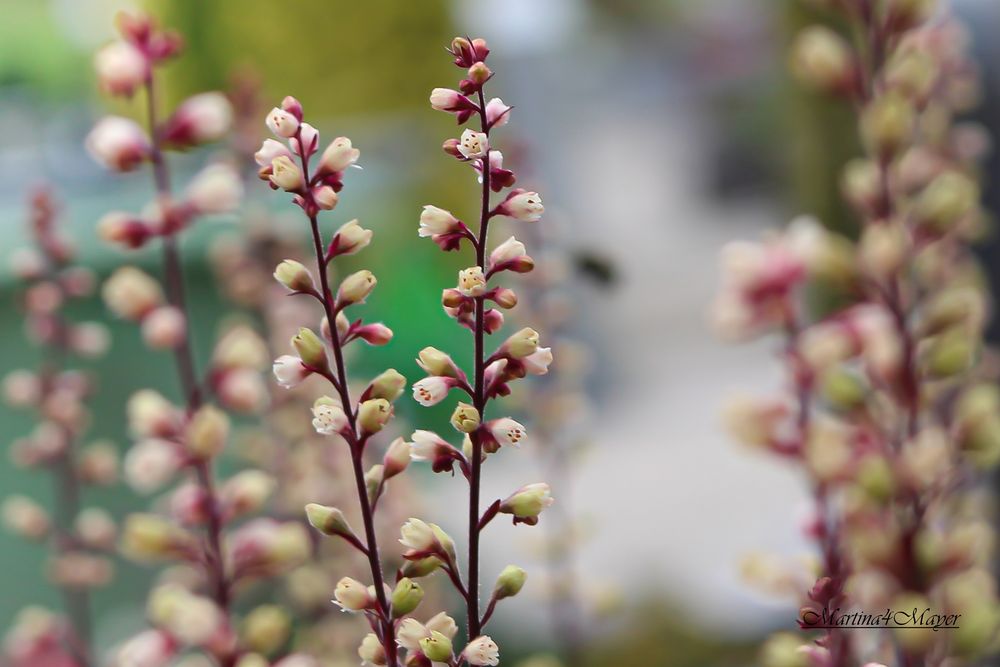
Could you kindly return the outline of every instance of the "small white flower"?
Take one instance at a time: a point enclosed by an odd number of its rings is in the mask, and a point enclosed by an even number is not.
[[[420,640],[431,636],[431,631],[418,621],[411,617],[403,619],[396,632],[396,642],[398,646],[409,651],[419,651],[420,648],[419,643]]]
[[[341,406],[336,404],[328,397],[322,397],[317,400],[312,409],[314,417],[312,424],[317,433],[325,435],[331,435],[343,432],[349,425],[347,417]]]
[[[117,651],[115,663],[116,667],[165,667],[172,659],[176,651],[173,641],[164,633],[158,630],[147,630],[128,639]]]
[[[526,249],[525,245],[512,236],[494,249],[490,255],[490,267],[498,266],[497,265],[515,260],[526,255]]]
[[[368,588],[363,583],[348,577],[344,577],[337,583],[334,595],[336,599],[335,602],[345,610],[350,611],[359,611],[371,607],[373,599],[369,592]]]
[[[299,128],[300,123],[296,117],[292,114],[279,108],[275,107],[268,114],[266,118],[266,124],[269,130],[277,136],[287,138],[293,137]]]
[[[460,271],[459,275],[457,288],[464,296],[475,297],[482,296],[486,291],[486,281],[482,267],[474,266]]]
[[[273,159],[271,163],[272,173],[270,177],[271,182],[280,187],[288,191],[293,191],[301,189],[305,185],[304,176],[302,170],[294,163],[290,157],[284,155],[280,155]]]
[[[429,632],[438,632],[444,635],[450,639],[453,639],[457,633],[458,629],[457,625],[453,618],[448,615],[444,612],[440,612],[428,620],[425,626]]]
[[[467,645],[462,654],[469,663],[471,665],[479,667],[488,666],[492,667],[499,664],[499,649],[497,645],[489,636],[484,635],[474,639]]]
[[[191,133],[192,140],[198,143],[203,143],[220,140],[228,131],[232,123],[233,114],[232,105],[223,93],[217,92],[207,92],[195,95],[182,102],[175,112],[174,117],[178,122],[184,123]]]
[[[273,372],[278,384],[287,389],[295,387],[310,374],[297,356],[291,355],[282,355],[275,360],[273,366]]]
[[[418,234],[421,237],[426,237],[453,232],[458,227],[459,221],[448,211],[432,205],[425,205],[420,217],[420,224]]]
[[[417,551],[425,551],[435,546],[435,538],[434,533],[430,526],[425,522],[416,518],[411,518],[401,526],[401,537],[399,541],[405,548]]]
[[[458,146],[459,151],[465,158],[479,158],[485,156],[489,149],[489,144],[487,135],[485,133],[477,132],[471,129],[466,129],[462,134]]]
[[[254,157],[257,164],[261,167],[270,167],[274,159],[280,156],[291,158],[293,154],[285,144],[269,138],[264,140],[260,149],[255,153]]]
[[[503,214],[523,222],[537,222],[541,217],[544,212],[544,208],[541,198],[537,192],[522,191],[508,198],[502,205],[502,209]]]
[[[540,348],[533,353],[525,357],[520,360],[524,365],[527,372],[532,375],[544,375],[548,372],[548,368],[554,359],[550,348]]]
[[[410,450],[411,458],[415,461],[433,461],[436,457],[436,452],[440,446],[451,447],[447,443],[440,438],[437,434],[431,431],[421,430],[417,430],[412,435],[412,441],[410,444]]]
[[[149,155],[149,141],[143,129],[135,122],[127,118],[116,116],[109,116],[100,120],[89,133],[85,141],[85,146],[89,154],[99,163],[110,169],[118,171],[130,171]]]
[[[356,163],[360,155],[360,151],[352,146],[351,140],[346,137],[336,137],[328,146],[324,151],[321,157],[320,166],[321,171],[330,173],[341,172]]]
[[[487,104],[485,109],[486,113],[487,122],[490,127],[499,127],[505,125],[509,120],[511,107],[505,104],[501,98],[491,98]]]
[[[432,406],[442,401],[448,394],[453,383],[447,378],[438,376],[431,376],[422,379],[413,385],[413,397],[417,402],[426,407]]]
[[[519,447],[527,441],[527,433],[525,427],[518,422],[510,418],[506,417],[490,421],[488,424],[490,431],[495,439],[502,445],[507,445],[515,447]]]

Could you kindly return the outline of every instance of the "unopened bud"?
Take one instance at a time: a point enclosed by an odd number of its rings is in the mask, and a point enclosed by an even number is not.
[[[414,611],[423,599],[424,592],[420,585],[408,578],[404,578],[400,579],[392,593],[391,600],[393,617],[399,618]]]
[[[870,151],[881,158],[893,157],[910,144],[915,127],[916,117],[912,103],[897,93],[890,92],[878,98],[868,106],[863,113],[861,121],[861,133],[866,145]]]
[[[52,522],[45,510],[38,504],[26,496],[10,496],[4,501],[0,510],[5,526],[12,532],[23,538],[35,541],[41,541],[48,533]]]
[[[337,583],[334,595],[337,602],[343,609],[350,611],[360,611],[372,608],[375,604],[375,599],[369,592],[368,587],[356,580],[348,577],[344,577]]]
[[[468,70],[467,75],[469,79],[478,85],[481,85],[487,81],[492,73],[487,65],[480,61],[472,65]]]
[[[277,605],[262,605],[252,610],[243,621],[242,637],[245,644],[252,650],[268,655],[274,653],[284,645],[291,633],[291,620],[287,612],[281,607]]]
[[[309,523],[317,530],[325,535],[332,536],[354,537],[354,533],[342,512],[338,508],[326,506],[310,502],[305,508],[306,513]]]
[[[833,92],[841,90],[850,83],[853,77],[854,65],[851,49],[845,40],[827,27],[813,26],[805,29],[797,36],[791,50],[791,62],[792,70],[797,77],[806,84],[824,91]]]
[[[521,487],[502,502],[498,511],[513,515],[516,523],[521,522],[532,524],[537,523],[538,517],[543,510],[555,501],[551,496],[549,484],[544,483],[536,483]]]
[[[942,233],[952,228],[978,205],[980,194],[978,185],[969,177],[956,171],[948,171],[938,176],[917,196],[913,211],[917,221]]]
[[[315,292],[315,285],[311,273],[304,265],[297,261],[289,259],[287,259],[278,264],[273,274],[276,280],[290,290],[298,292]]]
[[[220,498],[229,516],[240,516],[256,512],[261,508],[272,494],[277,484],[276,480],[270,475],[261,471],[252,469],[241,471],[225,482],[220,491]]]
[[[927,370],[932,375],[940,378],[953,376],[964,372],[972,366],[978,349],[969,333],[958,328],[955,328],[932,338],[922,356]]]
[[[355,254],[369,245],[373,236],[373,230],[362,228],[357,219],[353,219],[340,227],[331,242],[331,247],[334,251],[333,254],[338,255],[348,255]]]
[[[393,410],[391,405],[385,398],[374,398],[365,401],[359,406],[358,413],[357,422],[362,431],[362,435],[370,435],[381,431],[385,425],[393,415]]]
[[[870,274],[880,279],[885,280],[896,274],[906,260],[907,242],[906,230],[898,221],[886,221],[869,225],[865,228],[860,241],[859,253],[862,264]]]
[[[425,370],[430,376],[451,377],[457,377],[457,368],[449,355],[433,347],[425,347],[419,353],[417,361],[419,366]]]
[[[526,572],[522,568],[512,565],[507,565],[501,572],[497,579],[494,587],[493,596],[496,600],[500,600],[517,595],[522,588],[526,580],[527,576]]]
[[[213,406],[207,405],[199,409],[192,417],[186,429],[185,436],[185,442],[188,452],[193,456],[202,460],[210,459],[222,451],[228,438],[230,425],[229,420],[225,413]]]
[[[392,402],[398,399],[404,391],[406,386],[406,378],[394,369],[388,369],[375,378],[369,385],[363,395],[363,399],[376,398],[380,398]]]
[[[271,161],[271,168],[272,172],[269,177],[270,181],[278,187],[291,192],[301,190],[305,184],[303,173],[299,167],[293,162],[291,158],[285,155],[280,155]]]
[[[373,633],[367,633],[358,649],[358,655],[362,660],[364,665],[370,665],[381,666],[387,664],[387,660],[384,647],[378,637]]]
[[[383,459],[383,471],[385,479],[389,479],[403,472],[408,466],[411,459],[410,452],[410,447],[403,437],[396,437],[389,446]]]
[[[361,270],[350,275],[342,282],[338,290],[337,297],[337,305],[340,307],[347,305],[363,303],[367,297],[372,291],[376,285],[377,281],[371,271],[365,270]]]
[[[142,322],[142,331],[143,339],[150,348],[157,349],[173,349],[183,344],[187,336],[187,321],[185,315],[179,308],[172,306],[159,306],[144,316]]]
[[[506,342],[503,344],[503,348],[509,356],[515,359],[521,359],[529,356],[538,350],[539,342],[539,336],[538,332],[530,328],[523,328],[508,338]]]
[[[316,334],[311,329],[305,328],[300,328],[298,333],[291,340],[291,345],[296,351],[303,364],[311,368],[323,370],[328,368],[328,361],[324,344]]]
[[[452,642],[447,636],[437,631],[432,631],[430,637],[425,637],[419,641],[420,650],[427,658],[433,662],[450,663],[453,653]]]

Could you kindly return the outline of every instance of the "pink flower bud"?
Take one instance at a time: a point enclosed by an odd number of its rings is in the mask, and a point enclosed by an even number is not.
[[[354,335],[371,345],[376,346],[386,345],[392,340],[393,334],[392,329],[381,323],[374,323],[357,327],[354,331]]]
[[[287,389],[295,387],[303,380],[311,374],[310,370],[306,368],[299,357],[292,355],[284,355],[279,357],[274,361],[273,368],[273,373],[279,385]]]
[[[387,480],[401,473],[407,468],[410,461],[410,445],[401,437],[397,437],[390,444],[383,458],[383,469],[384,479]]]
[[[485,109],[488,127],[492,128],[506,125],[509,120],[512,107],[505,104],[501,98],[493,98],[488,101]]]
[[[129,399],[126,405],[126,411],[128,419],[130,432],[137,437],[167,437],[176,435],[180,427],[181,417],[180,411],[159,393],[149,389],[144,389],[133,394]]]
[[[303,117],[303,108],[299,100],[292,96],[287,96],[282,100],[281,109],[293,115],[297,120],[301,121]]]
[[[535,265],[531,257],[527,255],[525,245],[512,236],[494,249],[489,258],[489,272],[493,273],[498,271],[509,270],[519,273],[526,273],[531,271]]]
[[[108,116],[99,121],[85,139],[85,147],[93,159],[107,168],[115,171],[126,172],[135,168],[149,156],[150,146],[147,136],[138,124],[126,118],[115,116]]]
[[[187,526],[197,526],[204,525],[207,521],[209,516],[211,499],[202,487],[191,481],[178,486],[170,495],[169,504],[170,515],[182,525]]]
[[[124,665],[141,665],[145,667],[166,667],[172,660],[178,648],[173,640],[165,633],[158,630],[147,630],[133,637],[124,643],[119,649],[116,656],[117,664]]]
[[[300,119],[288,111],[275,107],[268,114],[266,118],[266,125],[270,131],[278,137],[289,138],[294,137],[299,129],[300,125]]]
[[[494,333],[502,328],[504,321],[504,315],[498,310],[490,308],[486,310],[484,314],[484,330],[489,334]]]
[[[445,88],[434,88],[430,96],[430,102],[433,109],[448,112],[457,111],[465,106],[466,102],[469,102],[468,98],[457,91]]]
[[[160,306],[144,316],[142,322],[142,332],[143,338],[147,345],[154,349],[174,349],[183,343],[187,336],[185,315],[181,310],[173,306]]]
[[[261,148],[254,154],[255,162],[267,172],[268,177],[271,172],[271,166],[274,159],[280,157],[292,158],[292,153],[287,146],[273,139],[265,139],[262,144]],[[267,176],[264,177],[266,181]]]
[[[148,224],[131,214],[117,211],[113,211],[104,215],[98,223],[97,231],[99,236],[105,241],[117,244],[127,248],[134,249],[142,246],[155,234]]]
[[[27,370],[13,370],[3,378],[3,396],[8,405],[15,408],[31,407],[39,401],[42,393],[42,383],[36,374]]]
[[[207,92],[192,96],[180,104],[164,125],[162,138],[166,144],[179,147],[187,147],[217,141],[223,138],[232,125],[233,113],[232,106],[228,99],[221,92]]]
[[[323,210],[331,210],[335,208],[339,200],[339,197],[334,188],[328,185],[322,185],[312,189],[312,195],[317,207]]]
[[[147,495],[160,489],[170,481],[183,465],[183,457],[176,444],[166,440],[155,438],[147,438],[135,443],[126,453],[123,464],[124,481],[136,492]]]
[[[253,414],[263,409],[268,403],[269,397],[266,385],[257,371],[249,368],[234,368],[223,373],[217,383],[216,392],[220,402],[227,408],[244,414]]]
[[[110,345],[110,334],[106,326],[98,322],[84,322],[70,327],[68,338],[69,347],[81,357],[90,358],[102,357],[107,351]]]
[[[131,96],[139,86],[144,83],[149,72],[149,66],[146,58],[141,51],[131,44],[120,41],[116,41],[109,44],[98,51],[94,58],[94,65],[100,87],[106,92],[113,95]]]
[[[293,152],[307,159],[318,150],[319,133],[314,127],[307,123],[301,123],[299,129],[299,138],[292,137],[289,142]]]
[[[236,210],[239,206],[243,197],[243,185],[239,175],[233,167],[223,164],[215,164],[206,167],[197,174],[189,185],[186,192],[187,201],[197,213],[208,214],[217,214],[230,212]]]
[[[508,216],[522,222],[537,222],[545,211],[538,193],[515,188],[508,196],[496,209],[497,214]]]
[[[356,163],[360,155],[360,151],[352,146],[351,140],[346,137],[337,137],[325,149],[321,157],[319,167],[319,174],[324,175],[342,172]]]

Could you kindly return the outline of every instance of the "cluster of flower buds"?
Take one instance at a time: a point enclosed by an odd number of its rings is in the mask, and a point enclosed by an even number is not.
[[[280,107],[274,108],[267,114],[266,125],[277,139],[266,139],[254,157],[259,167],[258,175],[274,189],[279,189],[295,194],[294,202],[310,216],[314,216],[321,210],[332,210],[337,205],[345,171],[356,163],[360,154],[346,137],[335,138],[322,152],[314,172],[310,173],[310,160],[319,150],[319,133],[313,126],[303,121],[303,110],[298,100],[289,96],[284,99]],[[370,237],[370,232],[366,238],[341,237],[339,245],[332,243],[328,251],[330,258],[336,254],[350,254],[363,248]]]
[[[429,97],[433,109],[455,115],[459,126],[478,119],[477,127],[467,127],[458,138],[446,140],[443,152],[468,165],[481,185],[479,225],[468,225],[449,211],[433,205],[425,206],[419,220],[418,236],[432,239],[443,251],[459,251],[465,241],[475,253],[475,264],[459,272],[457,286],[443,290],[442,304],[447,314],[473,333],[476,347],[469,374],[446,353],[433,347],[423,348],[417,362],[427,375],[413,385],[413,397],[424,407],[444,402],[453,388],[465,393],[468,400],[457,402],[450,421],[463,443],[458,447],[430,430],[414,431],[410,448],[413,460],[430,462],[434,472],[453,472],[456,462],[470,485],[470,540],[466,571],[468,587],[461,581],[453,545],[436,526],[413,519],[403,528],[408,565],[402,572],[443,568],[467,603],[469,643],[459,658],[473,665],[498,664],[498,646],[481,632],[498,600],[518,592],[524,580],[524,570],[512,567],[505,570],[484,615],[479,615],[479,534],[499,512],[511,515],[515,523],[536,524],[540,513],[553,502],[547,483],[528,484],[502,500],[497,499],[482,514],[479,495],[483,459],[505,445],[518,447],[528,439],[525,427],[510,417],[485,419],[488,401],[511,393],[510,383],[527,375],[545,375],[552,360],[551,348],[541,347],[539,333],[527,327],[510,336],[489,356],[485,350],[485,336],[499,332],[504,322],[503,310],[515,307],[518,299],[513,289],[490,283],[506,272],[528,273],[536,266],[523,243],[512,236],[488,252],[488,227],[493,218],[504,217],[521,222],[538,222],[544,210],[539,194],[519,188],[511,190],[494,206],[491,195],[514,187],[517,179],[513,171],[504,167],[502,153],[492,146],[491,131],[509,122],[511,108],[499,98],[486,99],[485,85],[494,76],[485,62],[489,52],[484,39],[454,38],[450,49],[455,65],[466,72],[457,89],[435,88]],[[418,651],[431,662],[453,660],[450,637],[414,624],[426,636],[403,647],[411,652]]]
[[[991,574],[993,532],[968,483],[1000,461],[1000,391],[981,359],[988,298],[969,244],[981,236],[985,214],[980,206],[975,164],[987,144],[980,129],[954,120],[976,100],[975,68],[966,58],[967,37],[955,21],[932,14],[933,2],[837,2],[830,3],[862,38],[858,48],[826,26],[806,28],[796,41],[792,55],[795,74],[817,89],[851,100],[858,110],[858,131],[866,154],[845,166],[841,189],[861,224],[857,242],[823,230],[818,224],[801,222],[759,244],[738,242],[725,249],[722,291],[715,311],[720,330],[729,338],[747,338],[773,331],[783,332],[790,387],[788,395],[741,400],[730,409],[727,420],[737,439],[795,462],[806,475],[815,494],[815,508],[804,528],[821,550],[820,575],[800,599],[804,619],[836,609],[930,609],[939,614],[961,614],[961,627],[946,633],[910,628],[859,633],[827,628],[813,644],[781,634],[766,645],[764,664],[839,667],[874,659],[900,665],[961,663],[991,649],[998,625],[996,587]],[[810,317],[804,287],[819,283],[836,290],[845,305]]]
[[[340,226],[325,244],[319,227],[318,213],[335,208],[346,169],[356,162],[360,153],[345,136],[332,140],[314,166],[312,158],[318,151],[319,133],[303,119],[302,105],[294,98],[288,97],[268,114],[265,123],[273,134],[287,143],[267,138],[255,157],[260,168],[259,175],[274,188],[289,192],[310,222],[314,253],[315,273],[298,260],[286,259],[277,264],[272,277],[291,294],[310,297],[321,305],[322,315],[315,328],[301,327],[289,341],[294,354],[279,355],[272,367],[278,385],[291,390],[313,375],[322,376],[333,390],[332,395],[321,395],[311,404],[312,424],[315,434],[347,445],[364,527],[362,536],[355,533],[339,508],[313,502],[306,505],[306,516],[315,529],[323,535],[338,536],[367,557],[372,586],[346,576],[336,586],[335,601],[344,609],[366,615],[374,632],[363,640],[359,653],[368,664],[397,665],[396,625],[402,615],[416,608],[424,596],[422,588],[410,579],[402,578],[392,590],[384,581],[373,517],[388,480],[404,471],[409,461],[408,447],[400,437],[391,443],[380,462],[365,470],[364,456],[372,437],[384,430],[394,415],[393,404],[404,394],[406,379],[394,369],[388,369],[371,380],[355,401],[348,386],[344,347],[358,339],[372,345],[385,345],[392,340],[392,331],[383,324],[349,320],[345,309],[364,303],[378,282],[369,270],[359,270],[343,278],[335,288],[330,285],[331,264],[338,257],[358,253],[370,244],[373,234],[354,219]]]
[[[182,102],[166,120],[146,130],[134,120],[119,116],[108,116],[98,122],[86,139],[86,148],[94,159],[111,171],[124,172],[133,170],[148,162],[162,163],[164,150],[183,150],[220,140],[229,131],[233,114],[230,103],[221,92],[209,92],[194,95]],[[225,163],[208,166],[193,178],[181,198],[159,197],[139,214],[115,211],[104,216],[98,226],[99,233],[106,241],[128,248],[139,248],[156,236],[172,236],[198,216],[227,213],[237,208],[242,197],[242,183],[236,171]],[[149,15],[132,15],[121,11],[116,22],[120,38],[101,49],[94,60],[101,87],[111,95],[130,96],[142,87],[148,90],[152,104],[154,68],[179,53],[181,43],[177,34],[159,28]]]
[[[88,590],[108,584],[112,575],[112,564],[108,556],[113,550],[117,527],[110,515],[102,509],[81,507],[80,490],[83,485],[109,485],[116,481],[118,463],[114,447],[106,443],[82,444],[91,417],[85,402],[94,391],[94,381],[81,372],[64,366],[69,355],[92,356],[105,352],[109,337],[102,325],[69,321],[64,309],[71,301],[90,295],[96,281],[89,271],[73,265],[73,249],[57,230],[54,201],[44,189],[31,196],[29,230],[33,245],[14,256],[14,272],[25,281],[23,300],[30,337],[45,350],[37,370],[15,369],[2,378],[3,399],[11,408],[34,411],[38,423],[29,435],[16,439],[10,447],[11,460],[19,467],[44,470],[51,474],[61,492],[51,512],[27,496],[11,495],[2,504],[2,520],[8,529],[27,540],[46,543],[51,547],[46,569],[49,580],[77,602],[68,607],[66,622],[39,610],[25,610],[12,631],[6,656],[14,665],[43,664],[71,664],[88,659],[90,652]]]

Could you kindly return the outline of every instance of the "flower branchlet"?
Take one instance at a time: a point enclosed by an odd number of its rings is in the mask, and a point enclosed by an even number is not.
[[[995,413],[998,393],[992,377],[975,363],[982,350],[986,290],[976,278],[976,261],[970,249],[984,227],[975,167],[981,143],[966,140],[978,131],[954,120],[976,100],[975,69],[965,56],[963,29],[950,18],[931,18],[933,2],[829,2],[853,26],[854,42],[825,27],[806,28],[793,45],[792,69],[807,85],[854,102],[864,155],[845,166],[842,188],[860,223],[861,234],[855,243],[805,218],[760,243],[733,243],[724,250],[722,288],[715,310],[716,324],[727,338],[747,338],[780,333],[791,395],[738,401],[726,417],[737,439],[796,462],[807,476],[814,493],[814,509],[804,529],[820,548],[820,577],[804,586],[802,623],[835,608],[932,608],[937,613],[977,614],[996,605],[987,548],[955,557],[951,546],[971,533],[985,540],[993,531],[975,508],[966,482],[1000,461],[1000,431]],[[873,642],[854,641],[858,634],[826,628],[812,645],[778,636],[765,650],[766,664],[779,664],[792,650],[807,656],[811,664],[839,667],[873,660],[904,666],[970,658],[986,650],[996,627],[996,616],[983,612],[983,632],[954,643],[936,633],[881,630]],[[815,318],[807,316],[803,287],[819,282],[838,290],[848,305]]]

